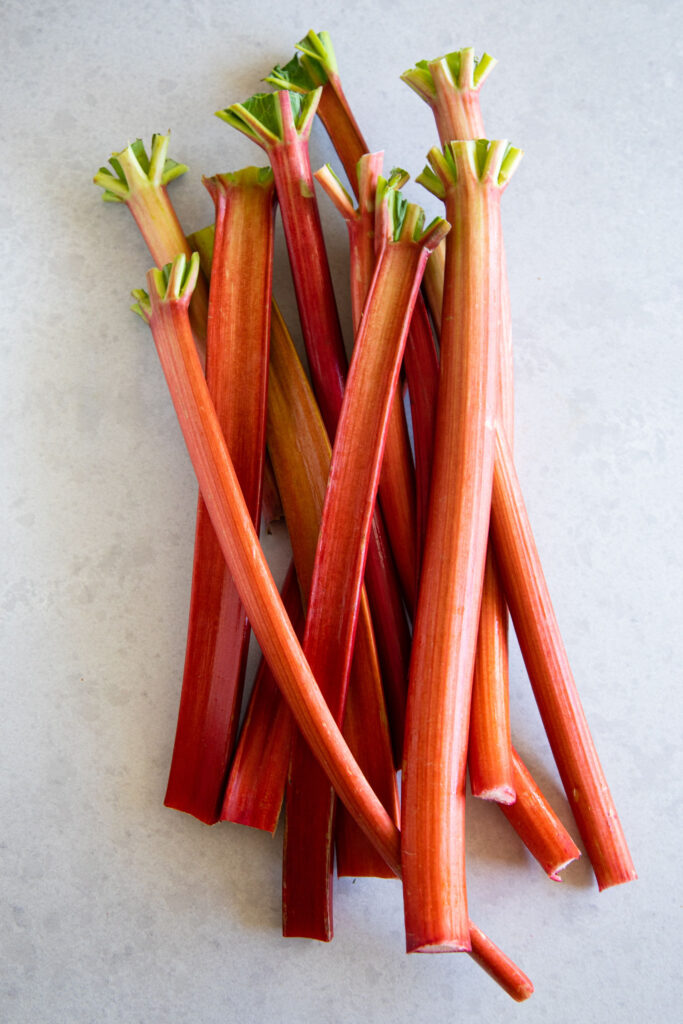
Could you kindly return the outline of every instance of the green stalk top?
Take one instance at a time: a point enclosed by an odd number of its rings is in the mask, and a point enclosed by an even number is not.
[[[429,152],[427,158],[431,166],[426,166],[416,180],[436,196],[445,200],[447,191],[465,177],[474,178],[482,184],[504,189],[516,169],[523,155],[522,150],[512,146],[505,140],[489,141],[481,138],[480,140],[454,141],[447,144],[442,150],[434,146]]]
[[[378,238],[383,238],[388,242],[415,243],[431,252],[447,234],[450,229],[450,224],[442,218],[436,217],[424,228],[425,213],[419,205],[408,202],[398,188],[399,176],[388,179],[378,178],[376,198],[376,231]]]
[[[380,175],[383,159],[383,152],[363,154],[357,165],[358,193],[358,208],[354,207],[353,200],[330,165],[328,163],[313,174],[346,221],[359,220],[364,213],[374,214],[379,197],[378,192],[378,183],[387,181]],[[409,178],[408,173],[401,168],[395,168],[390,172],[389,181],[394,188],[401,188]]]
[[[296,136],[308,138],[321,94],[321,88],[317,88],[303,96],[287,90],[273,93],[257,93],[242,103],[233,104],[228,108],[216,112],[216,116],[237,129],[266,150],[279,143],[290,141]]]
[[[130,309],[149,324],[153,310],[161,303],[176,302],[188,306],[197,281],[199,270],[199,254],[194,252],[189,262],[184,254],[178,255],[174,261],[160,269],[152,268],[147,275],[149,294],[144,289],[136,289],[131,293],[137,302]]]
[[[423,60],[418,62],[415,67],[403,73],[400,77],[426,102],[433,107],[437,99],[437,89],[436,80],[442,78],[451,87],[460,91],[477,91],[481,86],[497,62],[493,57],[486,53],[476,59],[473,47],[466,47],[430,61]]]
[[[151,151],[149,158],[142,140],[138,139],[123,150],[112,155],[109,161],[116,174],[112,174],[106,167],[101,167],[92,181],[104,189],[103,200],[109,202],[127,202],[133,192],[149,187],[159,188],[164,186],[187,171],[187,166],[176,162],[167,157],[170,135],[153,134],[152,138]]]
[[[215,202],[219,194],[226,194],[230,188],[235,188],[245,190],[262,188],[266,191],[274,188],[274,177],[271,167],[262,167],[248,166],[237,171],[220,173],[209,177],[203,176],[202,181]]]
[[[295,46],[302,52],[296,55],[284,66],[276,65],[271,72],[264,80],[278,89],[291,90],[300,93],[306,93],[326,84],[329,79],[338,75],[338,68],[334,51],[329,34],[325,32],[316,33],[312,30]]]

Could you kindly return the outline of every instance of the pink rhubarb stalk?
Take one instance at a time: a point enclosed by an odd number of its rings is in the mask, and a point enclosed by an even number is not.
[[[218,175],[205,181],[217,207],[207,340],[206,379],[253,522],[258,530],[265,445],[265,419],[270,320],[274,198],[273,177],[269,169],[247,168],[235,174]],[[226,565],[201,495],[198,506],[192,588],[185,666],[175,742],[165,802],[167,806],[185,811],[210,824],[219,818],[239,718],[249,635],[244,609]]]
[[[404,899],[408,951],[434,952],[470,949],[466,896],[464,826],[465,776],[471,691],[490,513],[498,380],[500,249],[500,195],[521,154],[503,142],[457,142],[430,152],[432,184],[446,200],[446,215],[454,227],[447,237],[444,307],[440,346],[441,363],[429,515],[409,683],[402,796]]]
[[[115,173],[102,166],[93,181],[104,189],[103,201],[127,204],[157,266],[164,266],[181,253],[190,259],[191,251],[167,192],[167,184],[187,171],[186,165],[175,162],[167,156],[170,135],[154,134],[149,157],[142,140],[138,139],[123,150],[112,155],[109,162]],[[203,346],[206,334],[208,307],[208,292],[204,278],[200,274],[190,307],[191,324],[198,340]]]
[[[156,269],[148,274],[149,297],[144,291],[133,292],[137,302],[133,308],[149,324],[190,457],[215,530],[256,635],[298,725],[340,797],[391,868],[400,875],[400,833],[365,780],[342,737],[306,661],[269,570],[243,498],[211,400],[192,335],[188,314],[188,305],[199,269],[199,256],[194,253],[188,269],[184,256],[177,259],[167,275]],[[473,954],[503,987],[521,999],[531,994],[533,987],[518,968],[471,923]]]

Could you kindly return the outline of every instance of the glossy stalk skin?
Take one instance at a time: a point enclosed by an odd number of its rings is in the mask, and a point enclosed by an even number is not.
[[[274,186],[270,170],[247,168],[237,173],[204,180],[217,208],[207,340],[206,380],[253,523],[259,529],[263,470],[273,242]],[[190,813],[210,825],[219,819],[239,718],[249,637],[248,625],[241,600],[228,570],[201,495],[198,504],[190,610],[184,672],[177,726],[165,802],[167,806]]]
[[[443,317],[440,344],[440,374],[428,524],[411,662],[402,789],[402,853],[407,951],[412,952],[442,952],[470,949],[466,894],[464,826],[465,780],[471,692],[490,514],[498,379],[501,169],[506,142],[483,143],[453,142],[442,151],[432,150],[429,157],[445,191],[446,214],[454,227],[447,238]]]
[[[580,851],[559,819],[536,785],[528,770],[513,747],[514,784],[516,796],[514,803],[509,806],[501,805],[501,811],[512,825],[530,852],[553,881],[562,881],[559,872],[574,860],[580,857]]]
[[[296,729],[291,713],[279,690],[267,661],[262,657],[257,673],[228,779],[220,820],[246,825],[275,834],[283,801],[291,749]],[[291,565],[284,582],[281,594],[283,604],[299,640],[303,638],[305,619],[295,571]]]
[[[489,542],[482,598],[472,697],[468,764],[472,795],[506,804],[512,804],[515,798],[509,709],[507,611],[494,556]],[[425,62],[402,77],[429,104],[434,114],[441,145],[446,145],[450,139],[476,140],[485,137],[479,99],[481,85],[495,65],[495,60],[486,54],[477,62],[472,48],[465,48],[433,61]],[[510,440],[513,435],[512,409],[513,403],[511,336],[508,281],[503,254],[501,269],[501,340],[498,414]]]
[[[273,320],[268,408],[268,443],[274,468],[278,478],[300,583],[307,602],[311,585],[330,465],[331,451],[328,437],[308,381],[279,313],[275,312]],[[359,616],[343,733],[365,776],[394,820],[398,823],[398,793],[393,769],[392,752],[373,631],[364,589],[361,593]],[[350,818],[338,809],[338,819],[346,841],[342,840],[345,852],[354,855],[351,865],[357,874],[391,878],[393,874]]]
[[[167,192],[167,183],[186,171],[186,167],[167,158],[170,135],[155,135],[152,140],[151,153],[149,160],[140,140],[113,156],[112,166],[122,171],[123,180],[115,178],[103,167],[93,180],[105,189],[105,200],[126,203],[157,266],[165,266],[181,253],[189,260],[191,251]],[[202,349],[205,343],[208,312],[208,290],[205,278],[200,274],[190,306],[190,317],[194,333]]]
[[[562,640],[531,529],[508,443],[502,431],[497,431],[491,524],[495,547],[507,601],[534,694],[569,803],[595,873],[600,890],[633,880],[637,877],[618,816],[587,723]]]
[[[400,834],[362,775],[333,719],[308,666],[267,565],[237,481],[208,390],[190,326],[187,308],[198,270],[198,258],[195,253],[185,280],[185,258],[176,259],[167,287],[159,271],[151,271],[148,277],[151,299],[136,291],[140,313],[150,326],[165,377],[195,472],[215,529],[258,640],[302,733],[306,736],[337,793],[388,864],[400,876]],[[519,989],[521,971],[470,922],[479,960],[506,992]],[[527,978],[529,994],[533,989]]]

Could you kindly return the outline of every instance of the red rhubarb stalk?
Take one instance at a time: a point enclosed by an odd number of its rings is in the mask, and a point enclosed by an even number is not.
[[[196,475],[229,568],[237,584],[253,629],[298,725],[340,797],[392,869],[400,875],[400,833],[365,780],[342,737],[306,661],[269,570],[243,498],[211,400],[192,335],[187,309],[199,268],[199,256],[194,253],[189,266],[181,255],[167,274],[155,269],[148,274],[149,297],[144,291],[133,292],[137,301],[134,308],[150,326],[163,370]],[[475,929],[470,921],[474,945],[486,968],[506,990],[522,991],[521,973],[507,957]],[[531,983],[527,980],[526,995],[532,992]]]
[[[515,800],[509,710],[507,612],[491,544],[488,544],[472,695],[468,762],[471,788],[475,796],[509,805]],[[401,77],[430,105],[433,110],[442,146],[452,139],[479,139],[485,136],[479,101],[479,92],[482,84],[497,62],[486,53],[477,61],[473,48],[465,48],[433,61],[423,62]],[[513,430],[512,417],[513,395],[509,293],[501,240],[501,319],[499,393],[499,416],[510,438]]]
[[[379,499],[407,606],[412,618],[416,600],[417,581],[416,514],[415,477],[407,425],[398,383],[392,402],[380,478]],[[378,182],[381,192],[388,187],[401,188],[409,176],[403,170],[393,170],[388,181],[381,177],[383,153],[363,155],[358,163],[357,174],[359,203],[357,209],[329,164],[316,172],[315,176],[346,221],[349,234],[351,297],[354,331],[358,332],[376,261],[377,239],[375,228]]]
[[[267,661],[262,657],[257,673],[231,768],[220,818],[273,833],[276,829],[283,801],[292,742],[295,734],[295,725],[290,711],[280,692]],[[302,640],[305,620],[295,569],[291,565],[281,591],[282,602],[298,638]]]
[[[138,139],[123,150],[112,155],[110,162],[114,174],[103,166],[92,180],[104,189],[103,200],[109,202],[125,203],[135,220],[157,266],[164,266],[182,252],[189,260],[191,251],[167,192],[167,184],[187,171],[186,165],[175,162],[167,156],[170,135],[154,134],[148,157],[143,141]],[[196,336],[202,345],[206,335],[208,308],[208,292],[204,278],[200,274],[190,307],[191,323]]]
[[[308,139],[321,91],[316,90],[302,97],[294,93],[259,94],[246,101],[219,112],[218,116],[245,134],[267,152],[273,168],[313,388],[330,438],[334,437],[342,402],[347,365],[316,200],[308,150]],[[409,638],[392,556],[380,512],[374,517],[367,569],[367,583],[378,640],[383,673],[387,675],[391,692],[406,691]],[[401,740],[394,738],[395,749]]]
[[[561,881],[559,872],[572,861],[580,857],[580,851],[555,813],[536,785],[528,770],[513,747],[513,764],[516,799],[512,805],[506,806],[501,804],[501,810],[532,854],[553,881]]]
[[[509,446],[503,433],[497,430],[491,523],[496,552],[508,604],[535,697],[566,794],[601,890],[637,878],[618,816],[590,733],[562,640],[525,507]]]
[[[409,683],[402,796],[404,899],[408,951],[434,952],[470,949],[465,879],[464,811],[466,754],[472,680],[489,523],[494,451],[494,427],[497,403],[500,257],[500,195],[521,154],[503,142],[457,142],[430,152],[433,185],[446,200],[446,215],[454,227],[447,238],[444,307],[440,341],[441,363],[429,515]]]
[[[409,323],[428,253],[447,231],[449,225],[438,219],[424,232],[422,209],[405,201],[396,190],[386,192],[387,228],[386,241],[381,250],[356,343],[334,447],[308,608],[303,650],[337,721],[342,720],[371,517],[373,512],[391,400],[395,390]],[[304,744],[296,743],[288,785],[283,890],[285,934],[329,940],[332,936],[331,861],[334,798],[328,782]]]
[[[253,522],[258,530],[265,444],[265,421],[273,236],[274,189],[271,169],[250,168],[204,180],[217,206],[207,339],[206,379]],[[239,719],[249,635],[242,602],[228,570],[201,496],[198,505],[192,588],[184,675],[173,755],[165,801],[166,805],[192,814],[208,824],[218,821]]]

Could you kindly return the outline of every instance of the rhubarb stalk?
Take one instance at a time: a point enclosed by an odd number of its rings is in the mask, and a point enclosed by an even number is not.
[[[192,335],[187,308],[199,269],[199,257],[195,252],[188,267],[185,257],[181,255],[167,271],[153,270],[147,275],[150,294],[136,290],[134,310],[149,324],[190,457],[218,539],[256,635],[298,725],[340,797],[392,869],[400,876],[400,833],[366,781],[342,737],[306,661],[269,570],[242,495],[210,397]],[[534,988],[512,962],[471,923],[473,953],[504,989],[518,998],[526,998]]]
[[[503,142],[457,142],[429,152],[432,171],[423,176],[446,201],[446,214],[454,228],[447,237],[444,305],[440,347],[441,363],[429,516],[409,682],[402,796],[404,899],[408,951],[438,952],[470,949],[465,880],[464,812],[466,754],[472,680],[490,514],[498,376],[500,249],[500,196],[521,154]]]
[[[254,525],[258,530],[263,470],[273,236],[274,189],[271,169],[247,168],[234,174],[223,174],[204,180],[217,208],[207,339],[206,379]],[[198,505],[192,588],[185,666],[175,741],[165,802],[167,806],[185,811],[210,824],[219,818],[239,718],[249,635],[244,609],[226,565],[201,495]]]
[[[515,800],[510,729],[508,671],[508,628],[507,611],[491,544],[488,544],[471,705],[468,763],[473,795],[510,805]],[[479,89],[495,65],[496,60],[486,53],[477,61],[472,48],[463,48],[436,60],[420,63],[401,77],[429,104],[434,114],[441,144],[445,145],[451,139],[479,139],[485,136],[479,100]],[[501,239],[501,317],[498,415],[511,440],[513,430],[512,414],[513,402],[512,359],[508,285]]]
[[[398,384],[392,403],[380,478],[379,499],[406,602],[412,617],[414,613],[417,585],[417,540],[415,477],[409,435]],[[375,230],[375,213],[379,198],[387,188],[401,188],[408,178],[406,171],[394,169],[386,180],[381,177],[383,153],[362,155],[356,170],[358,205],[355,209],[351,199],[331,167],[327,165],[315,173],[315,177],[345,219],[349,235],[351,296],[354,331],[358,332],[375,266],[378,246],[381,242]]]
[[[493,537],[506,596],[533,691],[569,803],[601,890],[611,886],[633,880],[637,877],[618,816],[587,723],[562,640],[530,525],[508,443],[502,431],[496,431],[496,448],[491,521]]]

